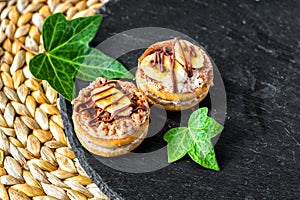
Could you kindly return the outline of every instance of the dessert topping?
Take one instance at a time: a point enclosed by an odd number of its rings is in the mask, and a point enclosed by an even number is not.
[[[144,70],[145,73],[150,73],[151,77],[156,78],[154,79],[160,80],[166,83],[171,79],[172,87],[172,91],[173,93],[177,92],[177,83],[182,82],[186,80],[185,74],[186,73],[189,78],[193,76],[193,68],[201,68],[204,62],[204,58],[202,54],[197,54],[194,45],[186,41],[175,38],[171,42],[171,49],[167,47],[159,48],[154,52],[143,60],[151,58],[149,65],[153,67],[157,65],[160,73],[153,72],[153,73],[149,72],[152,70]],[[182,66],[185,72],[179,71]],[[168,77],[168,80],[163,79]]]
[[[84,103],[78,104],[75,108],[75,112],[82,112],[87,110],[90,115],[92,119],[89,122],[89,124],[99,124],[99,120],[102,121],[111,121],[117,116],[129,116],[132,112],[132,104],[127,94],[123,93],[121,90],[116,88],[117,84],[117,80],[112,80],[110,81],[105,81],[102,83],[98,84],[96,88],[86,94],[86,99]]]
[[[112,85],[106,85],[106,86],[99,88],[94,89],[91,94],[92,98],[92,99],[95,103],[96,107],[100,107],[103,111],[105,110],[112,114],[110,115],[113,116],[127,116],[131,114],[131,110],[133,109],[129,106],[131,106],[131,102],[127,95],[125,94],[120,90],[116,88]]]
[[[189,75],[190,78],[193,74],[192,68],[201,68],[203,65],[204,61],[204,57],[199,50],[197,55],[196,51],[195,46],[189,42],[187,41],[181,40],[177,40],[176,37],[173,41],[174,45],[175,55],[177,61],[182,64]]]
[[[135,113],[139,113],[148,109],[144,104],[144,100],[140,100],[139,93],[131,93],[127,87],[130,85],[122,83],[115,80],[106,80],[104,81],[100,81],[95,83],[95,89],[88,91],[84,94],[84,102],[79,104],[75,106],[74,110],[78,113],[85,111],[89,114],[91,120],[87,123],[90,125],[93,125],[98,127],[101,123],[106,122],[110,122],[117,117],[122,117],[131,116]]]

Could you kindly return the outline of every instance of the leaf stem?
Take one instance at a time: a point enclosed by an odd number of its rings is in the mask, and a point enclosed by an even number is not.
[[[35,55],[39,54],[39,52],[37,52],[25,46],[19,39],[15,38],[15,40],[22,48],[31,53]]]

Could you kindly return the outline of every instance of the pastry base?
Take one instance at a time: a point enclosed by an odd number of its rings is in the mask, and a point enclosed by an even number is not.
[[[115,146],[110,148],[105,145],[103,145],[103,140],[101,139],[91,139],[90,137],[86,137],[86,135],[90,135],[87,132],[81,129],[75,124],[74,125],[74,129],[78,139],[85,149],[86,149],[90,152],[100,156],[106,157],[110,157],[122,155],[127,153],[131,151],[141,144],[141,143],[147,135],[148,129],[149,120],[148,119],[141,128],[142,129],[135,131],[139,133],[134,135],[136,136],[134,137],[129,137],[133,140],[131,142],[125,145],[121,146],[119,146],[115,145]],[[106,139],[106,142],[110,142],[109,139]],[[117,140],[113,138],[114,142]]]
[[[136,74],[136,83],[138,88],[143,92],[144,92],[147,99],[149,103],[154,104],[158,104],[164,107],[164,109],[172,111],[176,111],[185,110],[190,108],[196,105],[202,101],[207,95],[209,90],[209,88],[205,86],[205,87],[200,88],[194,93],[177,94],[166,92],[159,90],[156,89],[148,85],[145,79],[144,79],[140,76],[139,69]]]

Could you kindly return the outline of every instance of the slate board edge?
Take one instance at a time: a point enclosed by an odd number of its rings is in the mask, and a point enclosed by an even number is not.
[[[86,172],[91,179],[108,198],[112,200],[121,200],[125,199],[123,198],[118,194],[111,189],[103,180],[101,176],[90,166],[88,161],[85,159],[89,156],[86,154],[90,154],[83,148],[79,148],[77,147],[81,145],[79,141],[76,136],[73,136],[74,131],[73,124],[72,120],[68,117],[67,112],[67,101],[63,96],[59,95],[60,101],[60,113],[63,121],[65,133],[73,151],[78,159],[78,160],[80,164]]]

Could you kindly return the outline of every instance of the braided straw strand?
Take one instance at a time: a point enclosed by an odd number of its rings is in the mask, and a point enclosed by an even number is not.
[[[16,200],[26,199],[41,200],[77,200],[81,199],[98,200],[108,199],[90,179],[80,165],[66,138],[58,106],[58,95],[47,82],[35,79],[29,71],[29,60],[37,53],[43,51],[41,30],[45,19],[52,14],[62,12],[68,20],[93,14],[104,4],[104,0],[11,0],[0,2],[0,116],[0,199],[5,200],[11,199]]]

